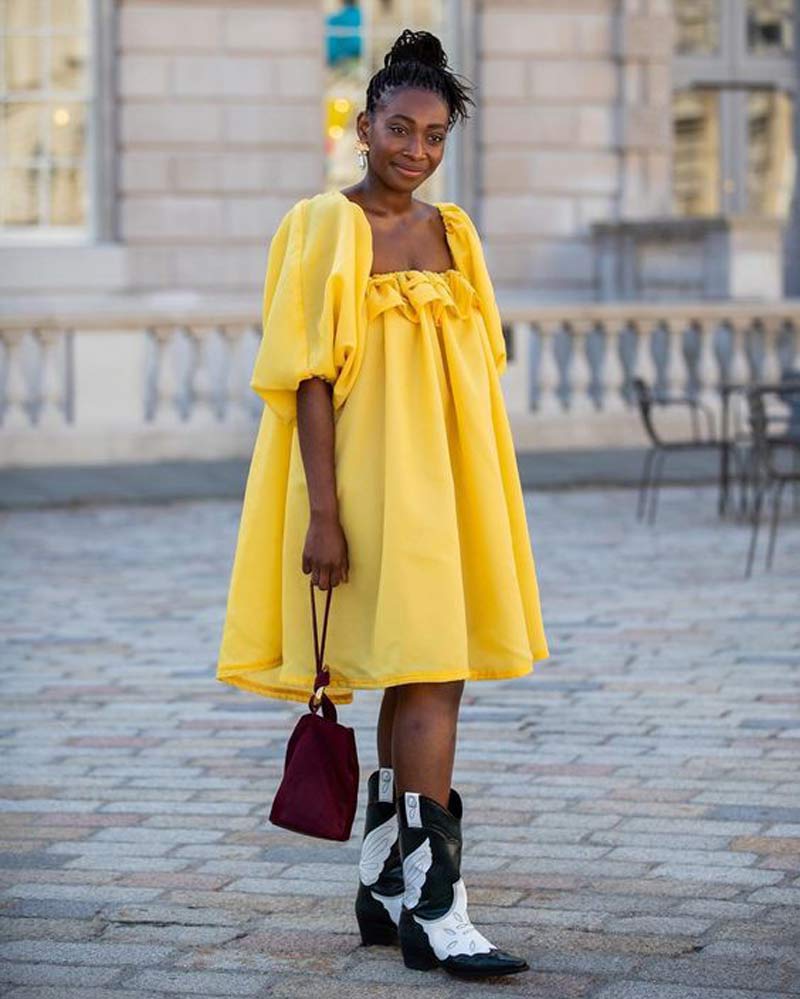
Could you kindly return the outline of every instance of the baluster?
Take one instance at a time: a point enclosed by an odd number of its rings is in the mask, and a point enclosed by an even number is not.
[[[718,380],[720,384],[732,382],[733,378],[732,373],[733,338],[731,329],[727,319],[718,318],[714,326],[712,334],[712,342],[714,355],[718,368]]]
[[[57,330],[37,330],[35,334],[40,350],[39,371],[40,369],[39,407],[37,423],[42,426],[53,426],[62,424],[65,420],[65,406],[64,373],[59,362],[64,353],[58,349],[63,347],[65,333]]]
[[[625,361],[623,355],[623,345],[622,334],[626,327],[624,322],[607,321],[603,325],[605,340],[604,351],[600,376],[602,380],[603,390],[602,406],[606,412],[621,412],[627,410],[628,406],[625,394],[625,387],[627,380],[627,375]]]
[[[571,386],[569,376],[569,369],[574,343],[564,322],[559,321],[552,324],[550,336],[552,343],[552,351],[557,371],[555,390],[562,411],[568,411],[571,403]]]
[[[529,396],[531,371],[530,352],[531,323],[518,320],[511,323],[511,333],[513,340],[513,359],[509,358],[501,381],[506,407],[509,413],[528,415],[530,410]]]
[[[560,376],[555,350],[555,336],[559,328],[558,322],[540,320],[535,323],[537,346],[537,361],[535,379],[538,390],[535,396],[537,413],[544,417],[560,414],[563,410],[563,406],[559,398],[558,391]]]
[[[1,333],[5,348],[6,357],[5,366],[5,404],[3,410],[3,428],[12,430],[25,429],[33,426],[28,404],[30,392],[22,364],[23,344],[27,335],[26,330],[8,330]]]
[[[587,391],[590,402],[595,410],[605,409],[607,388],[603,378],[603,374],[605,363],[605,356],[608,348],[607,337],[602,320],[597,319],[591,322],[585,338],[585,355],[589,376]]]
[[[570,362],[567,369],[570,382],[570,411],[576,415],[590,413],[594,408],[589,390],[592,378],[591,366],[587,354],[587,337],[593,326],[592,320],[570,320],[568,324],[568,333],[573,346],[570,352]]]
[[[209,346],[215,331],[208,328],[184,326],[183,331],[190,345],[190,357],[188,377],[189,397],[189,408],[188,417],[194,424],[205,424],[214,422],[216,418],[214,410],[213,389],[210,376],[209,355]]]
[[[795,359],[797,351],[797,331],[795,322],[790,317],[785,317],[781,323],[777,341],[776,348],[779,358],[781,371],[795,366]]]
[[[731,350],[728,372],[730,381],[741,383],[748,382],[752,379],[747,361],[745,341],[750,324],[750,318],[739,318],[735,316],[728,320],[731,336],[730,344]]]
[[[172,427],[180,424],[180,416],[177,406],[177,383],[171,362],[171,345],[174,341],[174,328],[161,326],[151,328],[146,331],[157,349],[154,368],[155,388],[154,392],[155,404],[150,418],[164,426]]]
[[[242,375],[240,361],[245,334],[247,330],[246,326],[229,325],[221,328],[219,332],[225,347],[226,364],[225,371],[222,418],[226,423],[233,424],[249,422],[249,401],[246,397],[247,384]]]
[[[653,326],[648,318],[634,321],[634,325],[638,333],[635,371],[637,375],[642,378],[651,389],[655,389],[658,383],[658,371],[654,348],[654,332],[658,327],[658,322]]]
[[[260,322],[248,327],[241,350],[243,356],[243,363],[244,403],[245,409],[253,419],[258,419],[262,414],[264,403],[260,396],[250,388],[249,382],[255,363],[262,336],[262,327]]]
[[[623,376],[621,394],[626,408],[634,406],[636,397],[632,382],[637,373],[637,363],[640,350],[640,335],[637,322],[629,317],[620,317],[617,334],[618,360],[621,367]]]
[[[723,370],[720,363],[720,357],[717,347],[716,339],[719,328],[719,320],[715,318],[704,318],[695,320],[699,335],[698,340],[698,354],[696,364],[696,371],[698,382],[698,388],[697,397],[698,401],[715,409],[718,407],[720,399],[718,387],[723,377]]]
[[[672,316],[663,321],[663,326],[666,332],[666,355],[664,365],[664,381],[667,394],[675,396],[684,396],[688,390],[688,376],[684,350],[684,332],[686,328],[686,321],[684,317]]]
[[[764,381],[775,382],[779,380],[781,375],[781,369],[779,351],[779,338],[783,320],[776,316],[771,316],[762,320],[764,334],[763,347],[764,345],[761,375]]]
[[[747,373],[746,378],[747,382],[763,380],[763,373],[765,357],[765,338],[764,325],[758,317],[753,317],[742,321],[743,355]]]

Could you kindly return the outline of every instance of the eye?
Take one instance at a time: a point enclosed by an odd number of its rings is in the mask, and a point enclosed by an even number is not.
[[[394,131],[397,130],[403,131],[405,130],[401,127],[403,126],[393,125],[395,126],[390,126],[390,129]]]
[[[444,141],[444,136],[440,135],[434,135],[430,138],[435,139],[440,143]]]

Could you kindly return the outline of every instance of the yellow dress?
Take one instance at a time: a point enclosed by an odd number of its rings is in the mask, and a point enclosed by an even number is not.
[[[307,702],[315,673],[309,574],[302,573],[302,553],[309,521],[309,500],[296,426],[296,389],[302,379],[316,375],[333,383],[336,484],[340,519],[348,545],[349,579],[332,589],[325,653],[332,681],[326,692],[337,703],[351,702],[355,688],[383,688],[404,683],[502,679],[526,675],[548,652],[513,442],[499,379],[507,361],[500,317],[477,231],[467,213],[455,203],[438,203],[455,268],[442,272],[411,270],[372,274],[372,231],[364,211],[336,189],[299,200],[284,216],[270,244],[263,297],[263,335],[249,386],[265,400],[246,485],[217,669],[217,680],[270,697]],[[327,591],[314,588],[320,634]]]

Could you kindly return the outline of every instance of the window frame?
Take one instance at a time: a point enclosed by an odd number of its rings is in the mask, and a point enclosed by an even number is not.
[[[114,43],[116,32],[116,14],[114,0],[87,0],[87,88],[84,98],[86,110],[85,182],[86,186],[86,222],[81,226],[40,225],[36,226],[0,226],[0,246],[80,246],[112,241],[116,238],[114,175],[115,152],[113,140],[114,134],[115,98],[118,91],[114,65]],[[46,90],[42,99],[46,103],[50,101],[50,91]],[[35,34],[50,34],[50,25]]]
[[[719,0],[717,7],[719,14],[719,48],[717,52],[698,54],[673,53],[673,92],[691,89],[713,89],[718,91],[721,138],[718,201],[720,207],[719,214],[728,215],[748,214],[747,197],[747,106],[748,92],[754,90],[779,90],[789,94],[795,102],[795,120],[797,119],[798,33],[800,29],[800,0],[794,1],[795,39],[793,52],[752,53],[747,46],[747,0]]]

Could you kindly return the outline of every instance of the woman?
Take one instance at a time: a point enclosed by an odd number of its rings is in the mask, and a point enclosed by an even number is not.
[[[250,386],[266,401],[247,483],[217,676],[224,682],[271,697],[307,702],[315,674],[306,575],[321,589],[338,588],[330,609],[325,658],[332,679],[326,693],[337,703],[351,702],[354,688],[384,688],[377,730],[379,769],[371,775],[356,910],[363,944],[399,942],[406,966],[422,969],[442,966],[454,974],[484,976],[524,971],[528,963],[499,950],[471,925],[460,867],[462,802],[451,786],[459,705],[465,680],[519,678],[548,653],[514,449],[499,380],[507,360],[500,318],[476,229],[466,212],[454,203],[423,204],[411,195],[441,163],[447,134],[471,102],[434,35],[405,30],[367,89],[366,109],[357,116],[358,147],[367,173],[357,185],[301,200],[284,216],[270,246],[264,292],[263,335]]]

